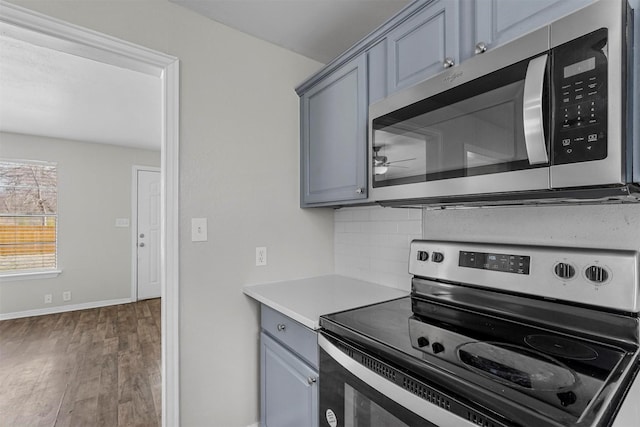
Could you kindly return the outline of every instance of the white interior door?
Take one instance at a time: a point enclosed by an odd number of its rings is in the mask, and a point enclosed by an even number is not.
[[[137,170],[137,243],[136,247],[137,253],[137,300],[161,297],[160,267],[160,197],[161,193],[160,182],[160,171]]]

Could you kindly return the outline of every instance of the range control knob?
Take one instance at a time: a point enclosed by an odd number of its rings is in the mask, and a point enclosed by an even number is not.
[[[442,253],[438,252],[433,252],[432,255],[432,261],[438,263],[442,262],[444,260],[444,256]]]
[[[417,343],[420,348],[425,347],[429,345],[429,341],[426,337],[422,337],[422,336],[417,339]]]
[[[444,346],[440,343],[436,342],[432,344],[432,349],[434,354],[437,354],[444,351]]]
[[[561,262],[555,265],[554,271],[557,277],[561,278],[562,279],[570,279],[574,277],[575,275],[575,269],[571,264]]]
[[[585,275],[587,279],[597,284],[601,284],[607,281],[609,277],[609,273],[602,267],[593,265],[588,267],[585,271]]]
[[[417,254],[417,259],[420,261],[427,261],[429,257],[429,256],[428,252],[424,251],[418,251]]]

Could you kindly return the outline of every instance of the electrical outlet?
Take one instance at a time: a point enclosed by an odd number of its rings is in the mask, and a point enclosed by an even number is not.
[[[265,247],[256,247],[256,266],[263,266],[267,265],[267,248]]]
[[[49,304],[52,303],[52,294],[45,294],[44,297],[44,302],[45,304]]]
[[[70,301],[72,299],[71,295],[71,291],[64,291],[62,294],[63,301]]]

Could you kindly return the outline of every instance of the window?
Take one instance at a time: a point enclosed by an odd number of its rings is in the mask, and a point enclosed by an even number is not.
[[[57,167],[55,163],[41,162],[0,160],[0,276],[11,274],[53,270],[57,269]]]

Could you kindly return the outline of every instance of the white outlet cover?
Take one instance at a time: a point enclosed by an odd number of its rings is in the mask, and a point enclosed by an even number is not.
[[[267,248],[265,247],[256,247],[256,266],[263,266],[267,265]]]
[[[192,228],[191,239],[193,242],[208,241],[207,234],[207,218],[192,218],[191,222]]]
[[[71,295],[71,291],[64,291],[62,295],[63,299],[63,301],[70,301],[72,299]]]

